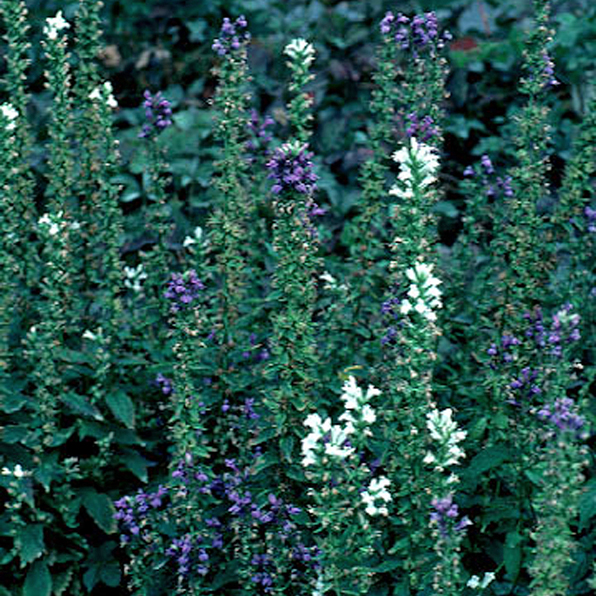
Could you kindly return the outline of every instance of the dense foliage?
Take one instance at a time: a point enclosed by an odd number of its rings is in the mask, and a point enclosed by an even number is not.
[[[226,594],[582,596],[596,590],[596,481],[594,473],[596,274],[594,266],[596,123],[589,69],[593,68],[596,8],[583,2],[475,2],[456,0],[395,8],[380,0],[353,2],[250,0],[203,2],[29,2],[2,0],[0,10],[5,41],[0,119],[0,491],[0,596]]]

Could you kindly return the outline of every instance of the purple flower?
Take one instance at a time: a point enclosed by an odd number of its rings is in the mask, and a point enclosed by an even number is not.
[[[170,309],[173,314],[183,309],[193,302],[198,296],[200,292],[205,286],[197,276],[196,271],[192,270],[184,274],[179,274],[173,273],[169,282],[164,296],[171,301],[171,305]]]
[[[577,432],[585,425],[585,421],[583,417],[577,413],[577,409],[574,400],[567,397],[556,399],[554,404],[546,405],[537,412],[537,416],[540,420],[549,422],[555,426],[559,431]]]
[[[145,100],[143,104],[147,121],[139,134],[139,138],[148,138],[155,137],[172,124],[171,116],[172,112],[170,103],[162,97],[161,92],[159,92],[153,96],[147,89],[144,93]]]
[[[406,116],[407,120],[409,121],[405,132],[408,138],[414,137],[418,140],[426,143],[431,139],[435,137],[439,134],[439,129],[434,124],[433,118],[429,115],[420,118],[414,111]]]
[[[434,498],[431,503],[434,510],[430,514],[431,521],[437,524],[441,537],[446,540],[449,536],[449,526],[457,533],[461,532],[468,526],[472,524],[467,515],[455,523],[453,522],[458,518],[459,512],[458,506],[454,503],[452,495],[448,495],[440,499]]]
[[[387,12],[380,24],[380,28],[381,34],[388,37],[392,37],[394,42],[403,50],[411,50],[415,56],[421,50],[433,52],[438,49],[442,49],[446,41],[451,39],[451,35],[447,32],[439,35],[437,18],[435,12],[429,12],[415,16],[411,19],[400,13],[396,16],[391,12]]]
[[[241,15],[232,23],[228,17],[224,18],[221,28],[219,37],[213,41],[212,48],[218,55],[223,56],[234,52],[241,48],[243,44],[247,43],[250,39],[250,34],[246,31],[247,25],[247,21],[245,17]]]
[[[307,145],[296,145],[286,144],[275,150],[271,159],[265,166],[270,170],[268,178],[274,180],[272,191],[275,195],[285,191],[292,190],[302,194],[311,194],[316,188],[316,182],[318,178],[313,171],[313,165],[311,159],[313,154],[307,151]]]
[[[155,381],[161,388],[163,394],[167,396],[173,392],[173,384],[170,378],[164,376],[163,374],[159,373],[156,378]]]
[[[486,154],[481,156],[481,164],[484,170],[484,172],[488,175],[493,174],[495,170],[490,159],[488,155],[487,156]]]
[[[554,77],[554,63],[552,59],[546,51],[543,51],[541,56],[543,61],[543,65],[542,76],[544,80],[543,86],[546,88],[556,86],[560,84],[558,80]]]

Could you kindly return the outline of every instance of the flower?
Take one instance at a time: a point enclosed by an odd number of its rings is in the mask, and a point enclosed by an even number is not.
[[[23,469],[20,464],[16,464],[12,471],[9,467],[3,467],[1,471],[2,475],[8,475],[13,476],[16,478],[22,478],[26,476],[31,476],[32,472],[24,470]]]
[[[5,127],[7,131],[11,131],[15,129],[16,125],[16,121],[18,117],[18,112],[11,103],[5,103],[0,106],[0,111],[2,115],[8,122]]]
[[[99,101],[105,98],[106,105],[115,110],[118,106],[117,102],[113,95],[113,89],[112,85],[108,80],[101,86],[97,87],[89,94],[89,98],[93,101]]]
[[[145,273],[143,267],[142,263],[136,267],[132,267],[124,266],[124,273],[126,278],[124,282],[125,287],[131,289],[138,294],[142,290],[141,283],[147,278],[147,274]]]
[[[436,408],[427,413],[427,427],[430,433],[431,438],[438,443],[437,453],[428,452],[423,461],[428,464],[435,464],[436,469],[441,470],[448,466],[459,464],[459,460],[465,457],[465,452],[457,445],[464,440],[467,435],[466,431],[460,431],[452,417],[452,410],[448,408],[440,412]]]
[[[573,399],[567,397],[563,397],[555,400],[554,404],[546,405],[537,412],[537,416],[540,420],[549,422],[555,426],[559,431],[578,432],[585,425],[585,421],[583,417],[577,413],[577,408]]]
[[[400,172],[398,176],[398,182],[389,190],[389,194],[396,196],[403,200],[411,199],[416,192],[421,192],[428,186],[436,181],[436,174],[439,168],[439,160],[435,148],[420,142],[413,135],[408,144],[396,151],[393,155],[394,161],[400,164]]]
[[[56,17],[46,19],[46,23],[43,30],[44,34],[48,39],[52,40],[56,40],[58,36],[58,32],[65,29],[70,28],[70,24],[63,18],[62,11],[58,11],[55,16]]]
[[[307,144],[293,143],[287,143],[276,149],[266,166],[270,171],[268,177],[275,182],[271,190],[275,194],[279,194],[283,191],[292,190],[302,194],[310,194],[315,191],[318,177],[314,174],[311,159],[313,154],[307,151]]]
[[[294,61],[298,61],[308,66],[310,66],[314,60],[315,56],[315,51],[313,46],[305,40],[300,38],[292,40],[285,48],[283,52],[287,55]]]
[[[229,18],[224,18],[220,32],[220,37],[215,39],[212,45],[212,49],[220,56],[224,56],[240,49],[243,43],[247,43],[250,39],[250,35],[247,31],[243,31],[247,28],[247,22],[244,16],[240,15],[233,24]]]
[[[205,287],[202,281],[198,278],[195,270],[191,270],[184,274],[179,274],[173,273],[169,282],[164,296],[171,301],[170,311],[174,313],[181,310],[193,302],[197,298],[199,294]]]
[[[367,489],[361,493],[361,500],[366,506],[365,510],[368,515],[373,516],[379,514],[384,515],[388,515],[388,509],[383,505],[379,506],[376,504],[380,501],[387,503],[392,500],[392,496],[387,489],[390,484],[389,478],[382,476],[378,478],[374,478],[371,480]]]
[[[61,227],[63,227],[63,223],[62,219],[63,213],[64,212],[60,211],[56,214],[47,213],[40,217],[38,221],[39,228],[46,233],[51,236],[56,236],[60,231]]]
[[[442,306],[441,297],[442,293],[437,286],[442,282],[432,275],[433,266],[419,262],[406,271],[405,275],[412,283],[407,293],[412,300],[405,299],[400,304],[399,309],[402,315],[407,315],[413,310],[426,318],[430,321],[435,321],[437,317],[434,311]]]
[[[147,90],[144,93],[145,100],[143,106],[145,109],[145,115],[147,120],[138,136],[141,138],[155,137],[172,124],[172,111],[170,102],[161,96],[161,91],[153,95]]]

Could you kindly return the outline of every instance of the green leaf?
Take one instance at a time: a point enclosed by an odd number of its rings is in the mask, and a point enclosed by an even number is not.
[[[6,426],[2,428],[0,436],[4,442],[10,444],[23,442],[28,433],[27,427],[23,426],[12,425],[10,426]]]
[[[19,552],[19,556],[24,564],[28,564],[32,562],[43,554],[45,548],[42,524],[30,524],[20,529],[15,539],[15,544]]]
[[[136,452],[131,450],[125,450],[120,459],[124,464],[137,478],[143,482],[147,482],[148,478],[147,470],[151,462]]]
[[[580,525],[580,530],[585,529],[590,520],[596,515],[596,478],[593,478],[586,484],[584,492],[580,496],[579,503]]]
[[[116,418],[129,428],[134,428],[134,404],[130,397],[120,390],[114,393],[109,393],[106,397],[106,403]]]
[[[70,392],[70,393],[63,395],[62,401],[76,413],[91,417],[97,420],[103,420],[103,417],[98,409],[90,403],[85,396]]]
[[[50,596],[52,589],[52,578],[47,564],[43,561],[36,561],[30,568],[25,579],[23,587],[23,596]]]
[[[53,576],[53,596],[60,596],[65,593],[66,589],[69,587],[73,574],[73,569],[69,568],[68,570]]]
[[[111,561],[102,567],[100,577],[101,581],[105,584],[110,587],[116,587],[120,584],[121,578],[121,569],[116,561]]]
[[[90,488],[82,490],[82,502],[83,506],[87,511],[91,517],[102,530],[108,534],[115,533],[117,526],[114,516],[116,512],[111,499],[105,494],[101,494]]]
[[[523,537],[516,531],[512,531],[507,534],[504,549],[504,562],[508,577],[511,581],[515,581],[519,573],[521,564],[522,554],[522,543]]]

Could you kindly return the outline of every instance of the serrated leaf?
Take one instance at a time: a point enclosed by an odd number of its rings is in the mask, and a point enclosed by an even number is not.
[[[82,491],[82,503],[84,507],[95,522],[102,530],[108,534],[114,533],[117,527],[114,515],[116,512],[111,499],[105,494],[98,493],[93,489],[88,488]]]
[[[21,560],[24,564],[28,564],[32,562],[43,554],[45,548],[43,532],[43,526],[40,524],[30,524],[20,529],[15,539],[15,543],[18,550]]]
[[[76,413],[91,417],[97,420],[103,420],[103,417],[100,412],[95,406],[91,404],[85,396],[74,393],[67,393],[62,398],[63,402]]]
[[[122,391],[117,391],[113,393],[109,393],[106,397],[106,403],[116,418],[129,428],[134,428],[134,405],[130,397]]]
[[[34,562],[28,571],[23,587],[23,596],[50,596],[52,589],[52,578],[48,566],[44,560]]]
[[[53,596],[61,596],[69,586],[73,575],[73,569],[69,568],[68,570],[53,576]]]
[[[105,584],[110,587],[117,587],[121,580],[121,570],[117,562],[111,561],[102,567],[100,577],[101,581]]]
[[[479,453],[471,460],[470,465],[467,471],[471,477],[476,478],[488,470],[499,466],[508,459],[510,452],[507,447],[500,445],[494,445],[483,450]]]

